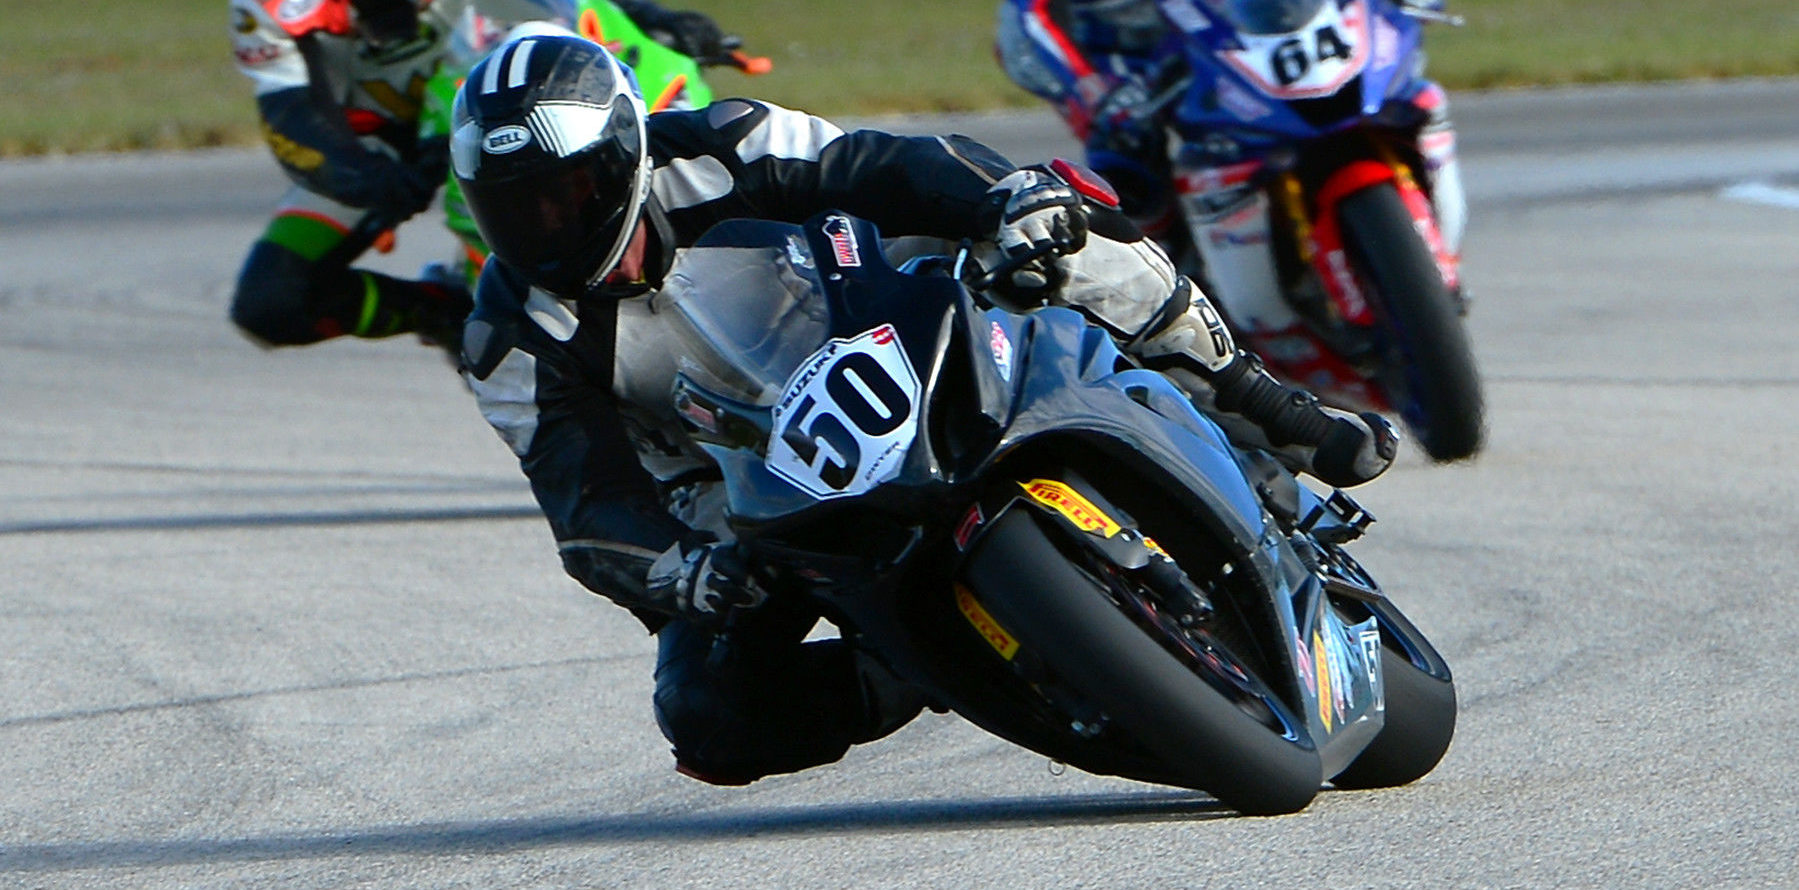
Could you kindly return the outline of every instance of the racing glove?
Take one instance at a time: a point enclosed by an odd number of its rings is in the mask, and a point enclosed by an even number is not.
[[[652,566],[646,581],[647,592],[653,602],[682,618],[711,629],[721,629],[733,613],[756,608],[766,601],[767,593],[753,576],[746,562],[734,543],[681,544],[664,553]]]
[[[632,0],[618,4],[628,17],[653,38],[686,56],[697,59],[705,59],[724,55],[727,51],[726,36],[714,20],[703,13],[689,10],[677,11],[666,9],[646,0]]]
[[[1086,242],[1087,220],[1082,198],[1068,183],[1046,170],[1025,167],[1005,176],[989,189],[984,202],[983,221],[994,243],[1005,257],[1013,258],[1044,248],[1053,248],[1053,252],[1013,272],[1009,281],[1000,283],[1014,297],[1046,293],[1060,284],[1053,256],[1077,252]]]
[[[427,208],[444,179],[441,166],[434,177],[426,165],[409,165],[378,153],[368,152],[352,163],[345,163],[335,177],[338,191],[332,196],[351,206],[366,208],[392,225],[397,225]]]
[[[1139,76],[1129,75],[1117,79],[1092,108],[1090,129],[1085,142],[1089,150],[1108,150],[1134,158],[1143,154],[1145,147],[1153,142],[1153,128],[1158,125],[1148,109],[1151,95],[1148,83]]]

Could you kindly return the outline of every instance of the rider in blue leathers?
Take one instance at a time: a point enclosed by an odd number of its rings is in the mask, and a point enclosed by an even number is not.
[[[1174,80],[1186,67],[1168,41],[1170,31],[1155,0],[1005,0],[999,5],[996,50],[1008,76],[1023,88],[1051,102],[1085,146],[1088,164],[1119,191],[1125,210],[1146,233],[1160,237],[1177,217],[1168,184],[1170,174],[1165,119],[1145,115],[1142,110],[1158,83]]]

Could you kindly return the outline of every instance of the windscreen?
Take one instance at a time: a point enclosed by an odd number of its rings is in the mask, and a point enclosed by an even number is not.
[[[1211,5],[1215,12],[1230,21],[1237,30],[1243,33],[1261,35],[1287,34],[1296,31],[1316,17],[1324,4],[1336,0],[1213,0]]]
[[[725,396],[760,406],[772,405],[794,370],[828,340],[829,310],[815,266],[798,227],[773,222],[740,226],[729,246],[696,246],[681,253],[661,292],[675,313],[688,344],[689,373],[700,372],[706,379],[695,380]]]

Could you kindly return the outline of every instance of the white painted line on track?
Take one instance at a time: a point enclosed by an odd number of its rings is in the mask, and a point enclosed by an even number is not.
[[[1725,199],[1776,206],[1791,209],[1799,209],[1799,189],[1776,186],[1766,182],[1744,182],[1724,188],[1719,195]]]

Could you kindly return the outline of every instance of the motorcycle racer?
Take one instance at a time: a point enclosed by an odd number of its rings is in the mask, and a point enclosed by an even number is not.
[[[1126,213],[1151,236],[1160,236],[1177,218],[1168,183],[1170,172],[1165,116],[1144,111],[1157,84],[1178,76],[1184,68],[1178,52],[1168,47],[1169,28],[1154,0],[1004,0],[998,7],[995,51],[1005,71],[1016,84],[1051,103],[1084,145],[1087,163],[1118,190]]]
[[[350,265],[370,247],[385,243],[391,229],[428,207],[447,170],[444,140],[419,140],[417,123],[424,85],[450,46],[451,37],[470,0],[230,0],[232,45],[238,69],[251,79],[265,138],[277,163],[293,182],[244,261],[231,302],[230,318],[245,334],[266,347],[302,345],[344,335],[375,339],[413,331],[453,352],[471,302],[466,287],[446,276],[443,280],[406,280]],[[696,51],[716,51],[724,34],[700,13],[670,11],[646,0],[625,0],[619,5],[639,22]],[[501,20],[522,21],[550,17],[554,0],[479,0],[478,5]]]
[[[503,44],[472,70],[455,100],[451,140],[452,170],[494,258],[483,270],[463,340],[465,376],[485,417],[519,458],[572,578],[629,609],[659,638],[654,710],[682,773],[724,785],[836,761],[850,746],[887,735],[918,712],[919,697],[840,640],[803,641],[819,616],[781,598],[768,602],[763,582],[745,569],[725,520],[717,469],[686,436],[668,396],[682,348],[658,302],[676,254],[719,221],[743,217],[798,222],[831,208],[864,217],[891,234],[988,241],[1010,256],[1053,243],[1082,248],[1049,264],[1023,270],[1008,285],[1021,302],[1044,297],[1084,309],[1136,354],[1180,379],[1217,413],[1244,421],[1326,482],[1355,485],[1379,475],[1393,459],[1394,433],[1379,417],[1334,412],[1268,378],[1253,357],[1237,350],[1206,300],[1121,213],[1103,183],[1072,165],[1020,169],[967,137],[903,137],[872,130],[846,132],[826,120],[766,103],[730,98],[701,109],[647,115],[628,70],[601,47],[578,38],[535,36]]]

